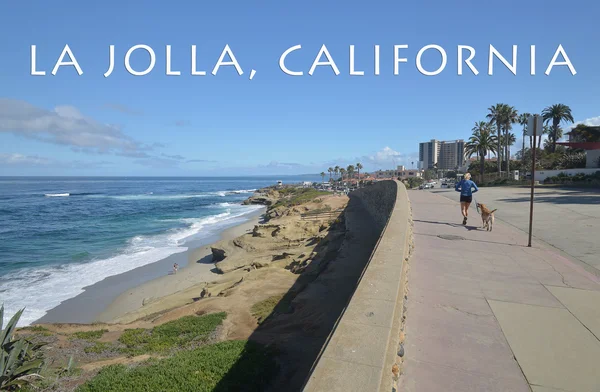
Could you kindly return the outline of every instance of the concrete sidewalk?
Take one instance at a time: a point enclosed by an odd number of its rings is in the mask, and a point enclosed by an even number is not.
[[[600,280],[576,263],[549,249],[534,243],[532,248],[527,248],[527,233],[497,221],[491,233],[480,229],[481,220],[474,207],[467,225],[463,227],[458,203],[430,192],[409,191],[413,211],[415,250],[410,262],[408,305],[406,316],[405,362],[400,384],[400,391],[432,392],[439,391],[523,391],[546,392],[555,391],[600,392]]]

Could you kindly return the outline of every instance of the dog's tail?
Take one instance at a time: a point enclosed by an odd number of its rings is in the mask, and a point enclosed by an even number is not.
[[[496,209],[495,209],[491,211],[490,214],[494,213],[494,212],[498,210]]]

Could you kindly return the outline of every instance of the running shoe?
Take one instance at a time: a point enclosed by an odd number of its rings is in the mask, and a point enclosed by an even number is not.
[[[463,222],[463,223],[461,224],[466,225],[467,221],[467,217],[464,217]]]

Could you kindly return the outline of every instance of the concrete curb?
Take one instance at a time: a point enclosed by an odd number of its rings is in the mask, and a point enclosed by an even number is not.
[[[342,391],[373,392],[377,391],[388,392],[393,391],[400,371],[402,359],[402,330],[404,315],[404,302],[406,291],[406,277],[408,269],[408,259],[412,244],[411,239],[412,227],[408,195],[405,185],[395,180],[396,194],[378,242],[365,268],[354,293],[324,346],[321,354],[303,390],[307,392],[325,391],[330,392]],[[381,205],[368,205],[391,195],[372,194],[372,192],[385,192],[390,187],[389,181],[384,182],[388,183],[363,189],[360,197],[366,208],[381,221]]]

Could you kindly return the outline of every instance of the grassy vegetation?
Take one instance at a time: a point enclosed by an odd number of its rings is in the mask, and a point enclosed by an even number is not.
[[[480,183],[476,184],[480,187],[486,187],[507,186],[515,186],[528,185],[530,184],[530,180],[512,180],[505,178],[500,178],[502,179],[497,179],[490,181]]]
[[[281,206],[288,207],[296,206],[313,200],[320,196],[329,195],[329,192],[321,191],[317,190],[313,188],[291,188],[293,187],[281,189],[279,193],[284,197],[272,206],[272,208],[276,208]]]
[[[19,330],[21,331],[30,332],[36,334],[44,336],[49,336],[53,335],[51,331],[50,332],[47,328],[40,326],[27,326],[29,327],[24,327]]]
[[[110,350],[113,346],[111,344],[103,342],[95,342],[92,346],[84,348],[84,352],[88,354],[101,354],[105,352]]]
[[[119,342],[125,345],[124,352],[131,355],[137,355],[149,353],[165,353],[177,348],[189,345],[191,343],[205,343],[208,339],[210,335],[222,322],[226,318],[226,313],[222,312],[199,316],[188,316],[175,320],[169,322],[156,327],[151,330],[141,329],[135,329],[125,330],[119,339]]]
[[[154,391],[169,392],[248,391],[262,391],[278,370],[271,351],[253,342],[241,341],[226,341],[192,350],[182,351],[169,358],[149,361],[136,367],[129,368],[122,365],[114,365],[103,368],[94,378],[78,388],[76,392],[141,392]]]
[[[323,206],[325,207],[318,208],[310,211],[311,214],[315,214],[322,213],[331,212],[332,210],[331,206],[327,205]]]
[[[81,332],[77,332],[72,335],[72,338],[87,340],[94,340],[98,339],[102,337],[104,333],[105,333],[109,331],[105,329],[101,329],[99,330],[85,331]]]
[[[284,295],[276,295],[254,304],[251,309],[251,313],[257,320],[259,324],[263,323],[270,315],[275,314],[288,313],[291,309],[291,297]]]

